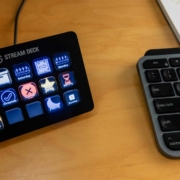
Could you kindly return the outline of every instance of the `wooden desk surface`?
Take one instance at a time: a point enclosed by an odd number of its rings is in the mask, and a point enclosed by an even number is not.
[[[68,31],[75,31],[78,36],[94,100],[95,106],[93,111],[68,120],[27,134],[4,142],[0,143],[0,179],[5,180],[107,180],[136,180],[134,179],[147,180],[153,179],[160,180],[166,180],[179,179],[180,175],[180,160],[174,160],[168,159],[161,155],[157,149],[140,83],[136,69],[136,64],[139,58],[144,55],[145,51],[149,49],[179,47],[178,43],[160,10],[155,0],[138,0],[134,1],[130,0],[60,0],[45,0],[41,1],[33,0],[27,0],[20,16],[19,22],[18,43],[24,42]],[[1,13],[0,16],[0,47],[12,45],[13,39],[14,17],[21,0],[0,0]]]

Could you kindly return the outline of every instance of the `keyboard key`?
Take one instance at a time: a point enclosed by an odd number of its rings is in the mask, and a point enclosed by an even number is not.
[[[43,114],[43,111],[41,103],[38,101],[31,103],[26,105],[26,109],[28,113],[29,118],[32,118]]]
[[[177,94],[180,95],[180,83],[178,82],[179,83],[174,83],[174,86]]]
[[[71,60],[69,54],[70,53],[64,52],[63,53],[59,53],[54,55],[53,58],[53,60],[56,70],[61,70],[67,68],[71,66]]]
[[[161,82],[161,79],[160,74],[158,70],[148,70],[144,73],[146,73],[146,77],[148,82]]]
[[[168,133],[163,135],[165,143],[167,146],[169,148],[173,150],[180,150],[180,133]]]
[[[8,122],[10,125],[23,121],[24,119],[22,112],[20,108],[15,108],[7,111],[5,111],[6,117],[8,121]]]
[[[180,114],[178,115],[168,115],[160,116],[158,117],[161,128],[163,131],[169,131],[176,130],[180,130]]]
[[[177,71],[178,76],[180,77],[180,68],[178,68]]]
[[[11,76],[10,75],[9,71],[5,68],[0,68],[0,88],[3,88],[12,84]]]
[[[17,104],[19,102],[18,97],[15,90],[12,88],[11,88],[4,90],[0,91],[0,103],[1,107],[4,107],[9,106],[15,104]]]
[[[63,103],[59,95],[54,95],[56,96],[52,96],[45,99],[44,101],[46,109],[49,113],[55,112],[61,110],[63,107]]]
[[[158,68],[169,67],[169,65],[167,59],[157,59],[153,60],[147,60],[143,63],[143,67],[146,69],[154,68]]]
[[[69,106],[79,103],[80,101],[79,91],[77,90],[72,90],[65,92],[64,95],[65,100],[67,105]]]
[[[43,94],[50,94],[55,92],[59,90],[58,89],[57,83],[54,77],[52,75],[51,77],[47,77],[40,80],[39,82],[40,88]]]
[[[162,74],[164,81],[176,81],[177,79],[176,73],[175,73],[174,69],[164,69],[160,72],[162,72]]]
[[[0,118],[0,131],[4,129],[4,125],[1,115]]]
[[[66,88],[70,87],[75,85],[76,83],[74,76],[74,73],[72,72],[65,72],[67,73],[63,73],[59,75],[59,78],[61,86],[63,89]]]
[[[180,66],[180,57],[178,58],[171,58],[169,59],[171,66],[176,67]]]
[[[174,92],[171,84],[169,83],[162,83],[160,84],[153,84],[149,85],[150,90],[152,97],[163,97],[170,96],[174,96]]]
[[[41,57],[43,58],[35,59],[33,62],[33,64],[36,75],[39,76],[46,75],[52,73],[53,71],[50,59],[47,57]]]
[[[23,81],[31,79],[33,77],[30,65],[28,63],[24,62],[24,63],[17,64],[13,66],[13,71],[16,81]]]
[[[38,91],[35,83],[31,82],[29,83],[27,83],[19,86],[19,90],[20,94],[22,100],[24,101],[36,98],[39,94],[38,95]]]
[[[180,112],[180,98],[167,98],[163,99],[158,99],[154,100],[154,102],[155,108],[157,113],[169,113],[176,112]]]

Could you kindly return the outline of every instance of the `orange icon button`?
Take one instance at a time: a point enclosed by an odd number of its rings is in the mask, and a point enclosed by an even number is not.
[[[19,85],[19,90],[22,100],[28,100],[33,99],[38,96],[38,91],[35,83],[31,82],[29,83],[24,84],[20,86]]]

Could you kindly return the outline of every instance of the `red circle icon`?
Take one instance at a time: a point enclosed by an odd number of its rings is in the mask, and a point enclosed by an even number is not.
[[[24,100],[32,99],[36,97],[37,95],[38,97],[38,91],[35,83],[31,82],[30,83],[24,84],[19,87],[20,95],[21,93],[21,98]]]

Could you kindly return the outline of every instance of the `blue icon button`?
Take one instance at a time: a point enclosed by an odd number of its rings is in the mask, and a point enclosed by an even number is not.
[[[4,124],[0,115],[0,130],[3,130],[4,128]]]
[[[69,86],[74,86],[76,83],[74,76],[74,73],[72,72],[65,72],[67,73],[63,73],[59,75],[59,79],[61,83],[61,87],[64,88],[71,87]]]
[[[47,77],[40,80],[39,83],[41,90],[43,93],[44,94],[48,94],[56,92],[58,89],[58,88],[55,78],[52,76],[48,77]]]
[[[23,63],[17,64],[13,66],[13,70],[15,77],[17,81],[22,81],[30,79],[33,77],[31,69],[29,64],[25,62]]]
[[[53,70],[52,67],[50,59],[47,57],[41,57],[43,58],[36,59],[33,61],[33,65],[35,70],[36,75],[39,76],[48,74],[52,73]]]
[[[56,70],[61,70],[67,68],[71,65],[71,61],[70,58],[69,53],[65,52],[61,53],[59,53],[54,55],[53,59]]]
[[[46,108],[49,113],[61,110],[63,108],[63,104],[59,95],[54,95],[56,96],[53,96],[46,98],[44,102],[45,102],[45,106]]]
[[[7,90],[0,91],[0,104],[3,108],[4,107],[14,104],[18,103],[18,98],[16,92],[13,88],[9,88],[11,89],[5,89]]]
[[[5,68],[0,68],[0,88],[3,87],[4,87],[8,86],[12,84],[12,82],[9,71]]]
[[[79,103],[80,101],[79,91],[75,89],[76,90],[71,90],[64,93],[65,101],[66,99],[66,104],[69,106]]]
[[[43,110],[40,102],[36,101],[38,102],[34,102],[26,105],[26,109],[28,113],[28,116],[31,118],[38,116],[43,114]]]
[[[20,108],[15,108],[7,111],[5,111],[6,117],[8,121],[9,124],[12,125],[10,124],[15,124],[15,123],[23,121],[24,119],[22,112]]]

